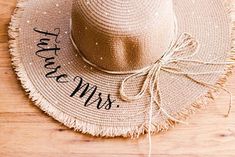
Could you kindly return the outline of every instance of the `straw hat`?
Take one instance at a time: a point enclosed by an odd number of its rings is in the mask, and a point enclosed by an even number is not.
[[[54,118],[65,125],[76,130],[96,136],[126,136],[137,137],[142,133],[158,132],[166,129],[178,122],[182,124],[187,116],[209,100],[213,92],[221,89],[231,69],[231,64],[232,25],[230,15],[232,11],[230,1],[218,0],[124,0],[36,0],[22,0],[18,2],[17,8],[12,18],[9,29],[10,43],[10,50],[14,67],[23,87],[37,106]]]

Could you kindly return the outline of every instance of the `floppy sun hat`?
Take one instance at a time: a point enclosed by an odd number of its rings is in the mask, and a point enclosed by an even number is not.
[[[232,45],[233,37],[231,15],[233,11],[230,1],[213,0],[75,0],[20,0],[18,4],[9,26],[10,50],[14,67],[23,87],[37,106],[54,118],[65,125],[76,130],[96,136],[115,137],[113,136],[136,137],[145,133],[152,133],[165,130],[177,123],[186,123],[184,119],[203,104],[207,103],[212,97],[212,92],[222,89],[229,93],[223,86],[232,66]]]

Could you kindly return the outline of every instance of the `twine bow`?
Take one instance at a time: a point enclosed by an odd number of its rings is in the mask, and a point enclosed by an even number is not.
[[[148,130],[150,146],[149,151],[149,157],[151,154],[151,131],[153,112],[153,104],[156,104],[158,106],[159,112],[163,113],[166,117],[173,121],[180,123],[187,124],[187,123],[176,118],[171,115],[162,107],[161,102],[162,104],[159,82],[160,75],[162,71],[164,71],[173,74],[185,76],[187,78],[198,84],[210,89],[215,90],[217,87],[211,84],[199,81],[193,78],[192,75],[198,76],[198,75],[221,74],[225,73],[225,71],[215,71],[195,72],[191,72],[185,71],[181,68],[177,66],[169,66],[174,63],[177,64],[184,63],[186,66],[190,64],[199,65],[221,65],[234,64],[231,62],[220,62],[216,61],[220,58],[217,58],[208,62],[204,61],[197,60],[191,59],[196,55],[198,51],[199,43],[190,34],[184,33],[174,42],[172,42],[170,48],[164,54],[161,59],[160,59],[152,65],[137,72],[125,78],[122,82],[120,89],[120,94],[122,99],[129,102],[141,99],[145,95],[148,90],[150,94],[149,122],[148,120]],[[134,95],[130,95],[130,96],[125,93],[125,89],[127,86],[127,82],[131,80],[141,76],[145,76],[145,80],[141,89],[138,94]],[[229,108],[228,112],[226,116],[228,116],[230,112],[231,108],[232,101],[232,97],[230,92],[224,88],[221,88],[225,91],[230,94],[230,99]]]
[[[171,66],[173,63],[177,65],[182,64],[187,66],[191,64],[198,65],[226,65],[235,64],[232,62],[218,62],[219,58],[214,59],[210,61],[206,61],[194,60],[193,57],[197,54],[199,45],[198,41],[190,35],[186,33],[181,34],[177,40],[172,42],[169,48],[160,59],[150,66],[140,70],[134,71],[129,72],[111,71],[104,69],[89,61],[81,52],[76,45],[73,39],[72,33],[70,33],[70,38],[74,46],[78,53],[84,61],[88,64],[105,73],[117,75],[131,74],[123,80],[121,84],[120,91],[120,95],[123,100],[131,102],[143,98],[148,90],[150,94],[150,101],[149,116],[148,127],[149,147],[149,151],[148,156],[150,157],[152,148],[151,139],[151,131],[153,112],[153,104],[156,104],[158,106],[159,112],[163,113],[166,117],[173,121],[184,124],[189,124],[176,118],[168,113],[162,106],[161,94],[160,90],[159,81],[160,75],[162,71],[177,75],[181,75],[202,86],[214,90],[216,90],[218,87],[215,85],[200,81],[199,81],[192,77],[193,75],[197,76],[201,75],[220,74],[224,74],[225,72],[224,70],[220,71],[213,71],[195,72],[191,72],[185,71],[181,68],[177,66]],[[129,80],[134,79],[142,76],[146,77],[142,87],[138,94],[134,95],[128,95],[125,93],[125,89]],[[229,109],[226,115],[227,117],[230,113],[232,105],[232,94],[226,88],[221,87],[219,88],[223,90],[230,95]],[[145,110],[140,113],[147,112]],[[131,116],[137,116],[133,115]]]

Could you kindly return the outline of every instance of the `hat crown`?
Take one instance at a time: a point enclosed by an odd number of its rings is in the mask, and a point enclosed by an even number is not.
[[[74,4],[74,8],[75,14],[82,14],[83,18],[91,25],[97,29],[104,32],[115,35],[124,35],[137,34],[141,33],[141,30],[145,29],[150,25],[158,20],[159,13],[166,12],[163,1],[155,0],[78,0],[80,1],[75,0]],[[169,5],[169,0],[168,0],[168,7]]]
[[[73,0],[72,19],[72,34],[76,45],[85,57],[88,60],[98,66],[110,71],[128,71],[140,69],[154,62],[160,58],[169,45],[174,35],[174,14],[172,4],[172,0]]]

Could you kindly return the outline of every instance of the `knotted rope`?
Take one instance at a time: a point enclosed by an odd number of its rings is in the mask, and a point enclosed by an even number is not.
[[[184,32],[170,47],[164,54],[161,59],[157,61],[152,65],[137,72],[125,78],[122,82],[120,89],[120,94],[122,99],[126,101],[131,102],[143,98],[147,91],[148,90],[150,94],[150,102],[149,117],[148,126],[149,148],[149,157],[151,156],[152,145],[151,142],[151,129],[153,113],[153,104],[157,105],[160,112],[161,112],[168,118],[173,121],[184,124],[188,124],[186,122],[179,120],[175,118],[171,115],[163,108],[161,104],[162,100],[161,101],[162,96],[160,91],[159,80],[161,72],[164,71],[169,73],[178,75],[182,75],[188,78],[198,84],[210,89],[216,89],[216,85],[209,84],[204,82],[198,81],[189,75],[201,75],[218,74],[222,74],[226,71],[216,71],[194,72],[185,72],[180,68],[175,66],[171,68],[170,64],[175,63],[175,64],[184,63],[188,64],[207,65],[225,65],[234,64],[231,62],[216,62],[219,58],[213,60],[208,62],[204,61],[197,60],[193,60],[192,57],[196,55],[198,51],[197,50],[199,46],[198,42],[190,35]],[[132,96],[128,96],[125,92],[125,88],[127,87],[127,81],[131,80],[142,76],[146,77],[142,87],[138,94]],[[230,95],[229,109],[226,116],[228,116],[231,110],[232,96],[230,92],[226,88],[221,88],[225,91]]]
[[[87,59],[83,55],[76,45],[73,38],[72,33],[70,33],[70,38],[74,46],[78,53],[85,62],[90,65],[94,67],[98,70],[109,74],[118,75],[131,74],[123,80],[121,84],[120,91],[120,95],[123,100],[130,102],[134,101],[139,100],[144,97],[144,96],[148,90],[150,94],[149,118],[148,123],[148,133],[149,149],[148,156],[151,156],[152,147],[151,130],[153,114],[153,105],[156,104],[158,108],[159,112],[163,113],[167,118],[175,122],[184,124],[188,124],[188,123],[178,119],[168,113],[162,106],[162,98],[160,90],[159,81],[160,75],[162,71],[167,72],[172,74],[184,76],[194,82],[209,89],[216,90],[217,86],[215,85],[196,80],[192,76],[206,75],[215,74],[224,74],[225,72],[224,70],[220,71],[191,72],[184,71],[179,67],[175,66],[173,67],[169,65],[173,63],[176,64],[184,63],[186,66],[191,64],[198,65],[226,65],[235,64],[232,62],[218,62],[219,58],[214,59],[210,61],[203,61],[192,59],[198,52],[199,44],[196,39],[191,36],[190,34],[186,33],[181,34],[176,41],[172,41],[168,50],[164,53],[162,57],[153,64],[152,65],[142,69],[128,72],[116,71],[110,71],[102,68],[92,63]],[[125,94],[125,90],[128,81],[142,76],[146,77],[142,87],[138,94],[132,96]],[[227,117],[230,113],[232,105],[232,94],[225,88],[221,87],[221,89],[228,93],[230,95],[230,99],[228,112],[226,115]],[[137,113],[137,114],[129,116],[132,117],[141,113]],[[142,113],[147,111],[145,109]]]

